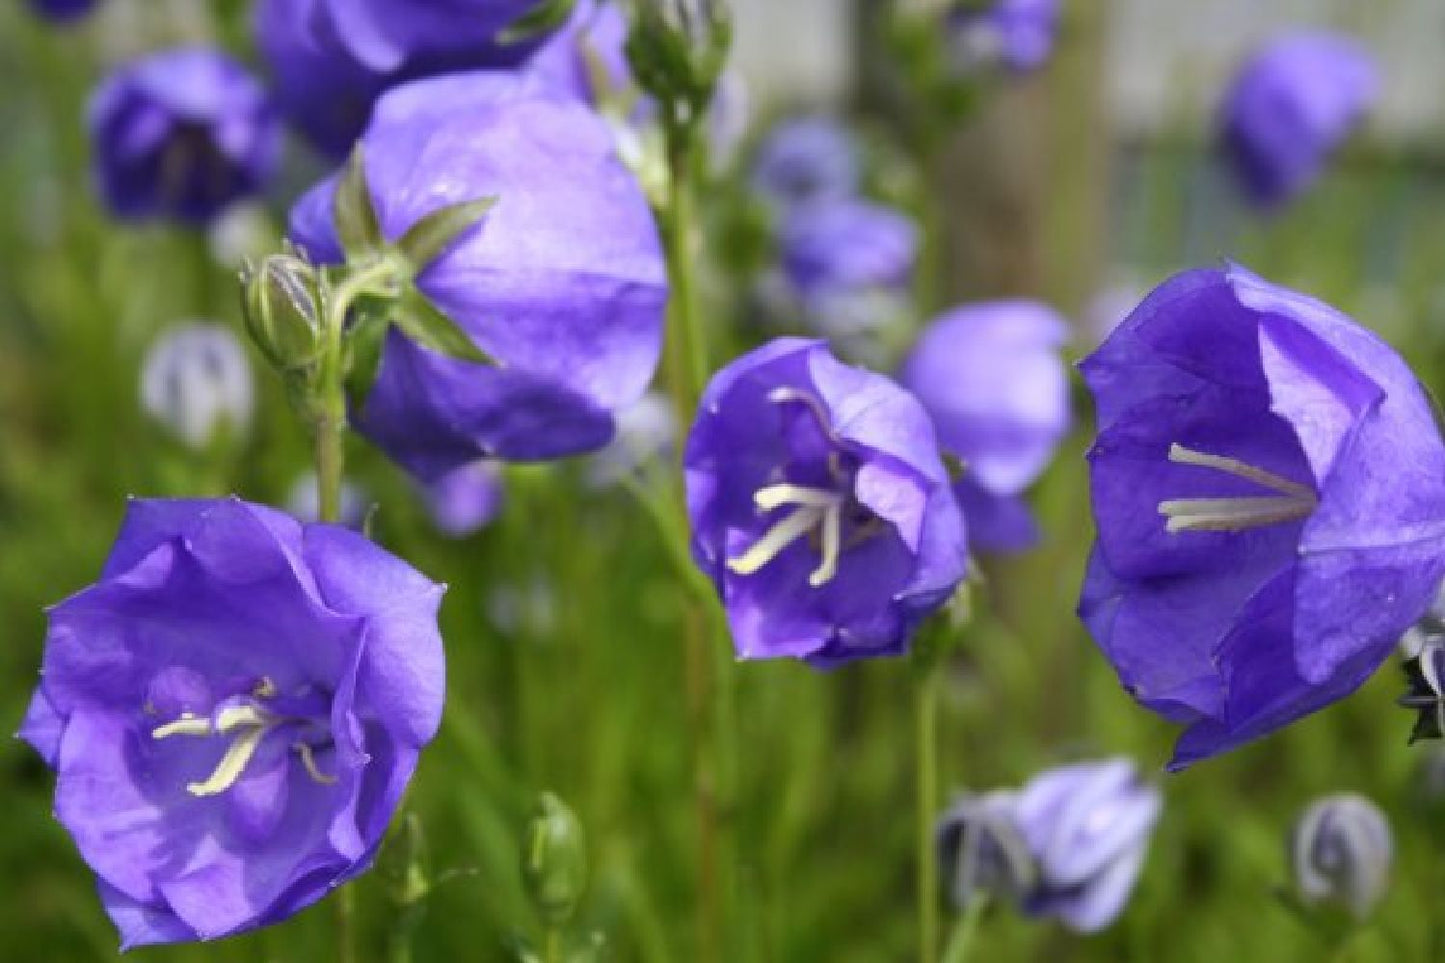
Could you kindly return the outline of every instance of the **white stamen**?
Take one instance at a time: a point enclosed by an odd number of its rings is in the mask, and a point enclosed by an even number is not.
[[[198,736],[208,736],[212,734],[212,730],[209,719],[203,718],[190,713],[184,713],[179,717],[170,723],[160,726],[153,730],[151,734],[153,739],[163,739],[175,735]]]
[[[337,781],[337,777],[333,775],[328,775],[320,771],[316,764],[313,749],[309,744],[303,742],[295,744],[293,748],[297,753],[308,775],[317,783],[323,785],[334,785]]]
[[[187,789],[191,794],[200,797],[215,795],[230,789],[241,776],[270,726],[247,726],[233,739],[213,773],[203,782],[187,784]]]
[[[1297,520],[1308,516],[1319,505],[1314,489],[1268,471],[1231,458],[1196,451],[1175,443],[1170,448],[1168,457],[1171,462],[1217,470],[1252,482],[1280,494],[1271,496],[1251,496],[1165,500],[1158,505],[1159,514],[1167,518],[1166,531],[1172,534],[1187,531],[1207,531],[1232,532]]]
[[[809,583],[815,587],[826,584],[836,573],[838,556],[840,552],[843,496],[829,491],[782,483],[759,489],[753,499],[760,509],[767,511],[789,505],[799,506],[775,524],[742,555],[729,559],[728,566],[737,575],[751,575],[760,570],[794,542],[821,527],[821,559],[817,568],[810,574]]]

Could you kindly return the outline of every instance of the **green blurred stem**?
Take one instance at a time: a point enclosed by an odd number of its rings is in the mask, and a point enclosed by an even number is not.
[[[337,963],[356,963],[357,957],[355,930],[355,897],[352,885],[348,884],[339,887],[334,900],[337,930]]]
[[[672,293],[672,317],[667,339],[667,373],[681,425],[691,424],[696,404],[709,373],[706,342],[698,309],[696,280],[697,248],[694,172],[697,166],[695,126],[685,122],[675,121],[667,126],[668,195],[663,227]]]
[[[916,803],[917,807],[916,880],[920,963],[938,963],[940,936],[937,851],[934,836],[935,809],[938,790],[937,718],[940,682],[940,660],[930,646],[921,646],[917,654],[915,685]]]
[[[564,963],[562,931],[554,926],[549,926],[544,934],[543,957],[543,963]]]
[[[988,903],[986,895],[978,894],[971,898],[966,909],[954,925],[943,959],[943,963],[966,963],[970,957],[981,919]]]

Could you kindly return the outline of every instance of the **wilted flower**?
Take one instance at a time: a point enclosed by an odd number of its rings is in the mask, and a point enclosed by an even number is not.
[[[1348,909],[1359,919],[1366,917],[1386,892],[1393,854],[1392,834],[1384,813],[1369,799],[1355,793],[1339,793],[1320,798],[1308,807],[1295,824],[1289,843],[1289,854],[1299,894],[1308,904],[1337,903]]]
[[[320,150],[338,159],[345,156],[365,127],[374,102],[387,89],[407,80],[473,68],[518,66],[535,50],[539,37],[512,43],[502,42],[502,32],[548,0],[265,0],[256,6],[254,28],[257,44],[269,62],[282,108]]]
[[[199,322],[177,326],[164,333],[149,350],[142,368],[140,391],[144,410],[193,449],[204,449],[224,430],[240,433],[248,428],[254,409],[254,389],[252,373],[243,345],[227,325]]]
[[[75,20],[86,15],[95,7],[97,0],[29,0],[30,7],[37,15],[53,21],[62,22]]]
[[[384,236],[393,242],[426,215],[448,205],[492,196],[497,200],[482,222],[430,264],[415,281],[422,296],[464,330],[496,366],[453,360],[419,346],[394,329],[387,337],[378,377],[357,417],[358,428],[398,462],[425,481],[483,457],[525,460],[553,458],[600,448],[613,436],[613,413],[641,397],[657,365],[667,293],[665,267],[651,210],[634,180],[615,156],[608,127],[585,106],[537,78],[479,72],[417,82],[387,93],[363,141],[367,181]],[[331,215],[334,178],[304,197],[292,214],[292,235],[315,259],[326,264],[342,257]]]
[[[589,458],[585,473],[588,483],[597,488],[613,485],[675,449],[678,432],[677,418],[668,397],[655,392],[648,392],[639,400],[619,413],[617,417],[617,432],[612,442]]]
[[[1080,367],[1098,405],[1099,436],[1090,454],[1092,499],[1099,535],[1083,590],[1079,614],[1135,699],[1167,718],[1189,726],[1176,749],[1175,768],[1239,745],[1330,704],[1356,689],[1389,655],[1400,636],[1431,605],[1445,569],[1445,454],[1427,399],[1406,365],[1379,339],[1327,305],[1231,267],[1182,273],[1162,284]]]
[[[105,201],[116,216],[125,219],[168,218],[192,225],[205,225],[231,203],[256,194],[270,181],[279,160],[282,133],[279,119],[259,82],[230,57],[213,49],[196,47],[167,50],[120,68],[102,83],[90,101],[89,118],[95,175]]]
[[[1060,9],[1059,0],[995,0],[982,8],[971,7],[954,11],[948,15],[947,30],[952,62],[959,73],[970,74],[997,66],[1019,73],[1026,73],[1042,67],[1051,56],[1057,32]]]
[[[789,119],[775,126],[761,144],[752,170],[751,185],[761,198],[780,213],[818,200],[842,200],[855,196],[861,182],[861,161],[858,147],[851,133],[839,122],[827,117],[814,115]]]
[[[1146,858],[1150,837],[1163,805],[1160,792],[1142,781],[1129,759],[1117,758],[1062,766],[1042,773],[1016,792],[1002,791],[964,798],[942,817],[939,828],[941,863],[956,904],[963,908],[980,892],[1016,901],[1028,915],[1055,917],[1077,932],[1095,932],[1111,924],[1124,908]]]
[[[931,323],[903,365],[900,381],[920,399],[933,419],[942,449],[962,461],[962,474],[954,488],[967,519],[971,547],[989,552],[1024,549],[1037,540],[1037,529],[1021,494],[1047,466],[1067,429],[1070,419],[1068,372],[1058,350],[1067,337],[1067,322],[1048,306],[1031,300],[1005,300],[957,307]]]
[[[858,658],[903,653],[914,628],[949,598],[964,574],[966,549],[962,517],[951,494],[928,416],[912,396],[885,377],[838,363],[821,342],[784,337],[741,357],[716,374],[705,392],[685,450],[684,460],[694,556],[722,595],[737,652],[743,658],[798,657],[822,668]]]
[[[481,530],[494,519],[501,507],[505,492],[499,466],[493,462],[484,460],[452,470],[434,481],[425,484],[423,493],[431,516],[439,531],[450,538],[463,538]]]
[[[1347,36],[1321,32],[1292,33],[1267,44],[1244,65],[1225,97],[1219,119],[1224,154],[1248,200],[1267,209],[1286,204],[1317,179],[1330,155],[1341,144],[1378,99],[1381,83],[1375,60],[1361,44]]]
[[[99,582],[51,609],[42,676],[20,733],[57,772],[55,812],[100,880],[101,896],[127,947],[221,937],[280,921],[367,869],[425,745],[435,734],[442,710],[444,663],[435,617],[443,589],[362,537],[335,526],[303,526],[273,509],[230,500],[134,501]]]

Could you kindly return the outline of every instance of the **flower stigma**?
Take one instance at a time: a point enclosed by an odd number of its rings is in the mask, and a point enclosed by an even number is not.
[[[1188,531],[1234,532],[1297,520],[1309,516],[1318,505],[1318,496],[1310,487],[1232,458],[1196,451],[1174,442],[1169,449],[1168,458],[1170,462],[1216,470],[1254,483],[1277,494],[1272,495],[1164,500],[1158,504],[1158,513],[1167,519],[1166,531],[1172,534]]]

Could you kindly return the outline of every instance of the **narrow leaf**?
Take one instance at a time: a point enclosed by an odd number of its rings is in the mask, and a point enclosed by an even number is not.
[[[495,364],[471,339],[463,329],[418,294],[409,298],[398,309],[394,321],[401,331],[421,346],[454,359],[489,365]]]
[[[367,181],[362,146],[358,143],[340,177],[333,200],[333,214],[336,230],[342,246],[349,256],[381,250],[383,239]]]
[[[497,198],[492,196],[446,206],[430,213],[416,222],[396,244],[418,274],[444,253],[470,230],[479,224],[497,202]]]
[[[531,10],[514,21],[499,35],[500,44],[509,45],[524,42],[550,32],[560,26],[571,16],[576,0],[544,0]]]
[[[350,406],[357,411],[363,408],[377,376],[386,334],[390,327],[390,319],[385,312],[377,310],[367,311],[363,310],[357,314],[346,335],[346,389]]]

